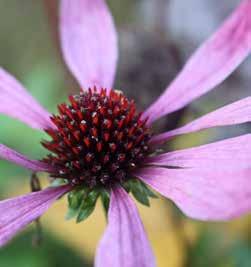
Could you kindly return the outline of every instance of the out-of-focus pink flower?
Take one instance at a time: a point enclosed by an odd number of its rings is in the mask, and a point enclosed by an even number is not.
[[[203,220],[227,220],[249,212],[251,208],[251,135],[249,134],[198,147],[155,155],[154,149],[170,139],[183,134],[190,133],[213,127],[244,123],[251,121],[251,97],[245,98],[208,114],[182,127],[165,133],[152,135],[150,130],[153,123],[159,118],[183,107],[214,88],[231,74],[251,52],[251,0],[244,0],[213,36],[194,53],[178,76],[164,92],[142,115],[136,112],[134,103],[130,101],[120,92],[112,90],[118,53],[116,32],[112,18],[104,0],[61,0],[60,13],[60,33],[64,59],[83,90],[79,95],[69,97],[70,105],[60,104],[59,109],[60,114],[52,116],[33,99],[18,81],[4,71],[0,70],[0,112],[20,120],[35,129],[44,130],[52,137],[52,141],[42,143],[52,153],[42,161],[31,160],[6,146],[0,144],[0,157],[34,171],[45,171],[56,177],[62,178],[68,181],[66,185],[41,191],[24,196],[0,202],[0,245],[3,245],[25,226],[37,218],[58,198],[76,187],[87,186],[91,189],[102,186],[110,191],[110,202],[108,216],[108,226],[98,248],[95,266],[99,267],[103,266],[146,267],[155,266],[155,260],[135,205],[123,186],[133,176],[147,184],[166,197],[174,201],[184,213],[193,218]]]

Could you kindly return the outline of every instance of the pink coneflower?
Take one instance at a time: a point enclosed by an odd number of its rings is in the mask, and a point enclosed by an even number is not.
[[[0,245],[4,245],[18,232],[31,222],[41,216],[56,199],[67,193],[72,214],[67,216],[76,215],[79,222],[90,214],[94,208],[96,200],[100,195],[108,211],[108,226],[97,250],[95,266],[123,266],[127,267],[146,266],[155,266],[155,260],[136,207],[127,192],[132,192],[135,198],[148,205],[148,196],[154,196],[145,183],[161,194],[175,202],[184,213],[193,218],[203,220],[227,220],[247,213],[251,208],[251,135],[249,134],[198,147],[160,154],[156,150],[161,144],[176,136],[218,126],[237,124],[248,122],[251,118],[251,97],[245,98],[208,114],[180,128],[157,135],[151,131],[152,124],[159,118],[183,107],[212,89],[232,73],[235,69],[251,52],[251,0],[244,0],[218,31],[196,51],[177,77],[154,104],[141,114],[137,111],[134,102],[127,99],[122,92],[112,89],[117,59],[117,38],[112,18],[104,0],[62,0],[60,10],[60,30],[63,54],[67,64],[83,90],[80,94],[69,97],[69,104],[60,104],[58,115],[51,115],[40,106],[17,81],[2,69],[0,73],[0,112],[20,120],[33,128],[45,131],[50,135],[51,140],[41,142],[51,153],[40,161],[32,160],[5,146],[0,144],[0,157],[36,172],[46,171],[53,177],[62,180],[63,185],[0,202]]]

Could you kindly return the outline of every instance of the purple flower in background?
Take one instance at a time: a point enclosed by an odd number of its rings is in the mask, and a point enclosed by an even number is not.
[[[118,49],[116,32],[112,18],[104,0],[61,0],[60,13],[60,33],[64,59],[83,90],[80,94],[69,97],[69,104],[60,104],[58,115],[51,115],[40,106],[15,79],[4,71],[0,69],[0,112],[20,120],[35,129],[46,131],[52,140],[41,142],[51,153],[41,161],[32,160],[4,145],[0,144],[0,157],[36,172],[43,171],[48,172],[52,177],[61,179],[65,184],[0,202],[0,246],[4,245],[18,232],[31,222],[43,214],[55,200],[66,193],[71,207],[77,206],[79,221],[91,214],[98,196],[102,197],[104,203],[109,203],[108,218],[108,226],[97,250],[95,266],[122,266],[126,267],[147,266],[155,266],[155,260],[136,207],[127,193],[131,191],[138,200],[144,195],[153,196],[146,184],[173,201],[184,213],[193,218],[203,220],[228,220],[251,211],[251,135],[248,134],[203,146],[159,154],[157,148],[163,143],[176,136],[213,127],[244,123],[251,120],[251,97],[243,99],[201,117],[180,128],[157,135],[151,131],[152,124],[161,117],[182,108],[189,103],[214,88],[235,70],[251,51],[251,0],[244,0],[214,35],[197,50],[176,78],[156,101],[144,113],[138,113],[134,102],[127,99],[120,91],[112,90],[116,67]]]

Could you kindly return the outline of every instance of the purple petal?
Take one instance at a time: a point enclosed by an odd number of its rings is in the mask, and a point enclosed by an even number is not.
[[[118,54],[117,41],[117,35],[113,20],[109,10],[104,0],[73,0],[61,0],[61,23],[60,27],[62,48],[65,60],[73,74],[84,90],[90,87],[96,86],[111,89],[114,79]]]
[[[160,166],[165,166],[187,168],[195,168],[224,169],[238,169],[251,167],[251,134],[245,135],[217,142],[201,146],[177,151],[165,153],[160,155],[148,158],[146,162],[148,164]]]
[[[35,160],[31,160],[29,159],[25,156],[6,146],[2,144],[0,144],[0,160],[1,158],[3,159],[11,162],[21,166],[27,169],[29,169],[33,171],[40,172],[38,171],[45,172],[49,172],[54,170],[55,169],[51,166],[47,164],[40,161]]]
[[[199,165],[198,168],[188,169],[170,169],[154,167],[150,168],[143,168],[136,172],[135,175],[164,196],[173,200],[182,211],[187,215],[193,218],[203,220],[226,220],[235,218],[251,211],[251,188],[250,184],[251,168],[238,170],[221,170],[201,169]]]
[[[251,0],[244,0],[230,17],[216,33],[197,50],[187,63],[181,72],[173,82],[161,96],[158,100],[151,105],[144,115],[149,118],[149,123],[150,123],[165,115],[183,107],[195,99],[201,96],[212,89],[229,76],[250,53],[251,49]]]
[[[30,95],[18,81],[4,70],[0,68],[0,112],[14,118],[18,119],[26,124],[31,127],[37,129],[47,129],[54,126],[50,120],[50,114]]]
[[[110,206],[108,216],[108,226],[97,250],[97,254],[95,264],[96,267],[101,267],[105,266],[114,267],[151,267],[156,266],[154,256],[141,221],[136,207],[129,195],[121,188],[117,188],[112,191]]]
[[[70,190],[70,186],[63,186],[59,187],[49,188],[42,191],[31,193],[26,195],[2,201],[0,201],[0,246],[4,245],[26,226],[39,217],[52,205],[52,203],[65,193]]]
[[[207,114],[189,123],[184,126],[174,130],[154,136],[151,141],[154,144],[158,144],[166,141],[171,138],[175,136],[194,132],[199,131],[213,127],[231,125],[245,123],[251,121],[251,97],[248,97],[241,100],[228,105],[221,108],[217,110]]]

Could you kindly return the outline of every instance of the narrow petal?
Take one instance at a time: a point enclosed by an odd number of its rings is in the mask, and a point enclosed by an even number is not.
[[[197,168],[220,169],[238,169],[251,167],[251,134],[245,135],[217,142],[201,146],[177,151],[165,153],[160,155],[148,158],[146,162],[148,164],[158,166],[164,166],[184,168]]]
[[[241,100],[228,105],[221,108],[217,110],[207,114],[189,123],[184,126],[174,130],[154,136],[151,141],[152,143],[157,144],[162,143],[166,141],[175,136],[194,132],[199,131],[210,128],[220,126],[224,126],[238,124],[249,122],[251,121],[251,97],[248,97]]]
[[[65,193],[70,190],[70,186],[62,186],[60,187],[49,188],[42,191],[31,193],[26,195],[2,201],[0,201],[0,247],[4,245],[11,239],[20,231],[30,223],[35,220],[43,214],[52,204],[56,200]]]
[[[203,220],[226,220],[235,218],[251,211],[251,189],[250,185],[251,169],[233,170],[219,170],[201,169],[199,165],[198,168],[190,169],[170,169],[154,167],[150,168],[144,168],[136,172],[135,175],[164,196],[174,201],[179,208],[187,215],[193,218]]]
[[[54,126],[50,120],[50,114],[31,96],[17,80],[1,68],[0,69],[0,114],[2,113],[11,117],[18,119],[26,124],[31,127],[37,129],[47,129]]]
[[[190,103],[190,102],[206,93],[212,89],[228,77],[251,52],[251,0],[244,0],[240,5],[217,32],[197,50],[187,63],[181,72],[169,87],[165,91],[156,102],[153,103],[144,115],[149,118],[149,123],[150,123],[165,115],[181,108]]]
[[[48,172],[52,171],[55,169],[53,167],[45,163],[35,160],[31,160],[29,159],[25,156],[6,146],[2,144],[0,144],[0,159],[3,159],[11,162],[21,166],[27,169],[37,172],[41,171]]]
[[[97,250],[97,254],[95,264],[96,267],[101,267],[105,266],[114,267],[151,267],[156,266],[154,256],[141,221],[136,207],[132,200],[124,190],[120,188],[117,188],[112,191],[110,206],[108,216],[108,226]]]
[[[117,39],[117,35],[113,20],[109,10],[104,0],[73,0],[61,0],[61,16],[60,27],[62,48],[65,60],[73,74],[83,89],[95,86],[111,89],[113,83],[116,70],[116,65],[118,56]]]

